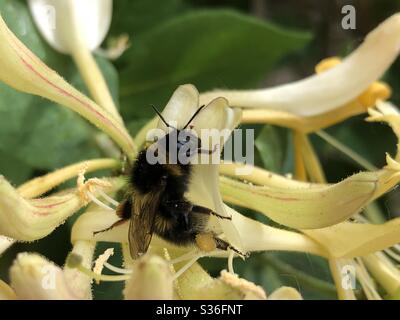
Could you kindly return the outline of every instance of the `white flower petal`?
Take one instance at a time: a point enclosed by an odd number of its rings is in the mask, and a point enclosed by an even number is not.
[[[157,256],[147,255],[138,260],[133,266],[131,279],[127,281],[124,291],[125,300],[172,300],[173,296],[173,279],[170,266],[165,260]]]
[[[71,32],[77,32],[82,39],[83,43],[92,51],[98,47],[104,39],[107,33],[111,23],[112,13],[112,0],[86,0],[82,1],[70,0],[29,0],[28,4],[35,22],[42,35],[53,48],[64,53],[70,53],[71,47]]]
[[[199,106],[199,94],[197,89],[193,85],[189,84],[185,84],[178,87],[175,91],[167,104],[162,112],[162,114],[167,123],[174,125],[178,128],[182,128],[187,122],[190,118],[197,110]],[[166,130],[166,126],[160,119],[157,127],[160,129]]]
[[[200,100],[201,104],[207,103],[217,97],[226,97],[232,106],[247,108],[266,108],[284,111],[303,116],[310,116],[320,114],[338,108],[360,95],[374,81],[380,78],[397,57],[400,47],[400,14],[396,14],[381,23],[378,27],[368,34],[364,42],[339,65],[320,74],[311,76],[299,81],[271,88],[258,90],[218,90],[202,94]]]
[[[77,298],[69,288],[61,268],[37,254],[19,253],[10,270],[11,285],[15,291],[19,299],[34,300],[69,300]]]
[[[273,292],[268,296],[268,300],[303,300],[303,299],[300,293],[295,289],[291,287],[288,287],[284,286],[279,288]]]
[[[92,288],[91,290],[92,279],[87,275],[75,268],[70,268],[66,265],[64,268],[64,276],[68,284],[71,291],[78,299],[92,300]],[[93,256],[95,248],[95,242],[87,241],[78,241],[73,245],[72,253],[79,255],[82,259],[82,265],[87,268],[91,270],[92,264]]]

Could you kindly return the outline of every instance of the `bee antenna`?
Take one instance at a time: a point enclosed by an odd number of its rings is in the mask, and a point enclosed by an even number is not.
[[[173,127],[169,124],[168,124],[162,115],[158,110],[152,103],[151,106],[158,116],[168,128]]]
[[[202,105],[192,116],[190,119],[183,128],[182,130],[186,129],[187,127],[191,122],[200,112],[205,106],[206,105]]]

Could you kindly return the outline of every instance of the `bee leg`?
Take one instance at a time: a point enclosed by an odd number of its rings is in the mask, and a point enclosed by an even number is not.
[[[117,221],[111,225],[111,226],[104,229],[98,231],[94,231],[93,234],[94,235],[108,231],[117,226],[122,224],[128,220],[125,219],[121,219]]]
[[[217,237],[214,237],[214,240],[217,248],[221,250],[228,251],[229,249],[235,252],[239,255],[245,258],[247,258],[249,257],[249,253],[244,253],[240,251],[234,247],[224,240],[221,239]]]
[[[229,217],[226,217],[219,214],[208,208],[202,206],[194,205],[191,211],[197,213],[211,215],[215,216],[221,219],[231,220],[233,218]]]

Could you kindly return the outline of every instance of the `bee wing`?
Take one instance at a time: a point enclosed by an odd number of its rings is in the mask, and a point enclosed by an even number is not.
[[[145,253],[146,253],[152,238],[154,224],[159,202],[158,201],[157,196],[153,195],[142,197],[135,197],[134,201],[134,205],[132,207],[132,213],[130,221],[129,230],[129,237],[128,235],[130,252],[132,258],[136,259]]]

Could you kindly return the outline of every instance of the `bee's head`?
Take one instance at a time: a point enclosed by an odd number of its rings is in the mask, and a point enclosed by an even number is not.
[[[172,129],[168,134],[158,141],[159,143],[163,142],[166,147],[166,151],[170,154],[174,150],[177,156],[178,163],[181,163],[180,159],[185,158],[185,162],[189,160],[198,153],[201,148],[201,140],[194,131],[189,125],[204,107],[204,104],[196,111],[182,129],[178,129],[168,124],[159,111],[153,106],[152,106],[155,111],[167,127],[167,128]]]

